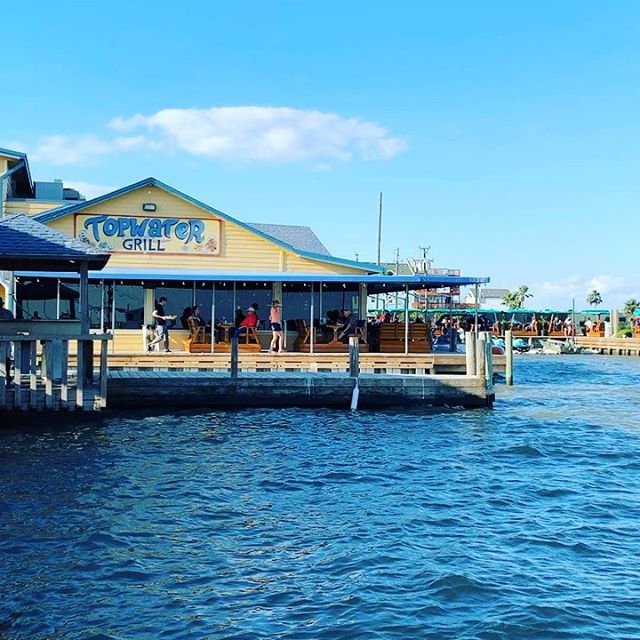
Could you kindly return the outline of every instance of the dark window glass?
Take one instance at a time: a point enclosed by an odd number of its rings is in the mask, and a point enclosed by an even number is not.
[[[216,283],[215,302],[215,310],[216,322],[233,322],[235,313],[234,312],[234,302],[233,283],[228,282]]]
[[[166,297],[168,301],[164,308],[166,315],[174,315],[177,317],[175,326],[179,329],[187,327],[186,322],[186,318],[190,316],[193,305],[193,281],[185,281],[184,285],[174,283],[170,286],[160,286],[155,289],[155,303],[162,297]],[[184,327],[181,319],[184,319]]]
[[[258,305],[257,313],[259,320],[258,328],[263,329],[268,328],[269,309],[272,298],[272,288],[270,283],[266,284],[246,283],[238,282],[236,285],[236,307],[241,309],[245,316],[249,307],[254,303]]]
[[[56,278],[38,278],[31,279],[22,277],[18,279],[16,289],[16,318],[21,319],[32,319],[34,316],[43,319],[57,319],[57,299],[58,283]]]
[[[328,285],[323,285],[322,294],[322,311],[323,319],[328,318],[327,313],[344,310],[351,310],[353,314],[358,314],[359,304],[358,306],[359,294],[357,286],[347,285],[344,289],[340,284],[339,288]]]
[[[195,299],[195,305],[200,306],[200,315],[208,324],[210,320],[212,312],[212,300],[213,284],[210,282],[196,282]]]
[[[60,319],[72,319],[74,320],[79,318],[79,283],[77,279],[73,280],[67,280],[61,279],[59,291],[60,291]]]
[[[138,329],[143,325],[144,317],[144,288],[140,285],[130,285],[115,283],[115,329]]]
[[[89,300],[90,322],[90,327],[94,329],[98,329],[102,327],[102,305],[103,287],[102,283],[89,283]]]

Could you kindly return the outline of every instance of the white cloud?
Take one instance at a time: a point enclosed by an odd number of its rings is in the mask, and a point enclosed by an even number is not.
[[[113,187],[79,181],[73,181],[64,180],[64,186],[66,187],[76,189],[89,200],[104,194],[109,193],[115,190]]]
[[[147,142],[201,156],[244,161],[283,162],[306,161],[346,161],[357,155],[366,160],[391,158],[404,150],[407,145],[402,139],[390,136],[384,127],[355,118],[344,118],[334,113],[278,107],[243,106],[205,109],[164,109],[149,116],[138,114],[130,118],[114,118],[109,125],[119,131],[145,131]]]
[[[587,295],[593,288],[601,294],[603,300],[602,307],[607,308],[622,308],[625,301],[632,297],[640,297],[640,287],[637,281],[631,281],[628,277],[603,274],[591,276],[568,276],[562,279],[554,281],[547,281],[531,285],[530,291],[534,296],[531,300],[531,306],[538,308],[552,308],[559,309],[570,308],[574,298],[577,310],[589,308],[586,299]]]
[[[155,151],[176,150],[196,156],[215,158],[224,161],[247,161],[273,163],[288,162],[305,162],[312,168],[326,169],[338,162],[344,162],[356,157],[366,160],[389,159],[406,149],[406,142],[398,137],[391,136],[384,127],[356,118],[345,118],[333,113],[280,107],[242,106],[205,109],[164,109],[150,115],[137,114],[129,118],[114,117],[108,125],[112,130],[133,134],[113,137],[92,134],[72,135],[51,135],[42,137],[30,152],[31,159],[55,165],[69,165],[89,162],[94,158],[120,151],[146,149]]]
[[[62,165],[77,164],[88,161],[95,156],[104,155],[119,150],[127,150],[143,146],[145,142],[143,136],[125,137],[117,137],[110,140],[104,140],[92,134],[88,134],[75,137],[59,135],[46,136],[40,139],[35,149],[30,155],[33,160],[44,162],[54,165]]]

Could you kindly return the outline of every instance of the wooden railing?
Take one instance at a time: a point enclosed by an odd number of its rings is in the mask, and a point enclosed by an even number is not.
[[[91,334],[75,336],[44,335],[31,331],[26,335],[0,335],[0,410],[26,411],[31,410],[91,410],[98,411],[105,407],[107,402],[108,357],[108,341],[112,339],[112,334]],[[75,368],[70,368],[69,343],[77,342]],[[100,342],[99,366],[96,373],[94,366],[94,342]]]

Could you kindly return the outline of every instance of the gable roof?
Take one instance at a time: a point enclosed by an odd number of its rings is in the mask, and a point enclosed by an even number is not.
[[[76,271],[80,262],[87,262],[90,269],[102,269],[109,259],[111,254],[106,254],[70,236],[45,225],[24,214],[14,214],[0,218],[0,268],[12,270],[18,268],[28,268],[28,264],[40,268],[50,266],[55,269]]]
[[[258,223],[249,223],[250,226],[301,250],[308,251],[328,256],[332,255],[322,243],[310,227],[298,225],[268,224]]]
[[[0,181],[13,175],[18,192],[18,196],[33,197],[33,183],[31,178],[29,166],[26,154],[21,152],[11,150],[4,148],[0,148],[0,156],[9,159],[9,170],[0,176]]]
[[[383,270],[379,265],[336,258],[327,253],[324,253],[302,249],[282,240],[251,225],[240,221],[186,194],[175,189],[152,177],[150,177],[110,193],[99,196],[91,200],[71,203],[35,216],[34,217],[38,222],[47,223],[57,219],[88,208],[95,205],[118,197],[144,187],[154,186],[190,203],[226,221],[236,225],[302,258],[344,266],[368,272],[378,273]]]

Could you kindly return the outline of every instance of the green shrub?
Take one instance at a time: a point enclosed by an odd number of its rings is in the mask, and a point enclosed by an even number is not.
[[[617,331],[616,336],[621,338],[624,337],[632,337],[633,333],[631,326],[628,322],[621,322]]]

